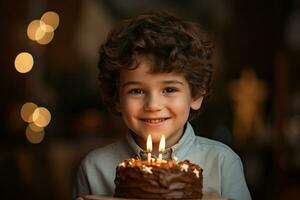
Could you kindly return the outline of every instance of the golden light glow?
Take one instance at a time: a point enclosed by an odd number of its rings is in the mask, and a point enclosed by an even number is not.
[[[152,139],[150,133],[147,138],[147,143],[146,147],[147,145],[147,150],[148,154],[147,155],[147,160],[149,164],[151,162],[151,158],[152,144]]]
[[[164,152],[165,150],[165,137],[166,136],[162,135],[160,141],[159,148],[159,152]]]
[[[24,104],[23,105],[20,111],[21,117],[24,121],[29,122],[29,123],[33,121],[32,116],[33,113],[38,106],[35,104],[31,102],[28,102]]]
[[[38,42],[38,43],[43,45],[47,44],[51,42],[54,36],[54,32],[46,32],[42,38],[36,41]]]
[[[33,58],[31,54],[26,52],[22,52],[16,56],[14,64],[15,64],[15,67],[18,72],[22,73],[26,73],[30,71],[32,69],[34,62]]]
[[[38,36],[39,38],[41,33],[39,33],[37,34],[37,31],[40,27],[40,20],[33,20],[28,26],[27,31],[27,35],[29,38],[30,39],[34,41],[38,40],[36,38],[38,34]],[[42,33],[44,33],[43,31]]]
[[[150,134],[149,133],[147,140],[147,152],[151,152],[152,150],[152,139]]]
[[[37,41],[43,39],[43,38],[46,34],[46,33],[42,27],[43,26],[39,26],[36,31],[35,34],[35,41]]]
[[[43,45],[47,44],[51,42],[54,36],[54,30],[58,27],[59,23],[59,16],[56,12],[50,11],[43,14],[40,20],[34,20],[28,25],[27,32],[28,37],[32,40],[37,42],[42,45]]]
[[[34,41],[37,41],[41,44],[47,44],[51,41],[53,37],[53,33],[54,29],[53,27],[45,23],[44,21],[40,20],[33,20],[28,26],[27,30],[27,34],[30,39]],[[40,40],[41,42],[39,42]],[[46,41],[48,42],[45,42]]]
[[[43,31],[46,33],[49,32],[53,32],[54,30],[55,29],[51,26],[45,23],[44,21],[40,20],[40,27],[42,30]]]
[[[34,144],[38,144],[39,143],[43,140],[45,135],[44,131],[38,132],[33,131],[29,125],[26,129],[26,137],[28,141]]]
[[[37,132],[41,132],[45,129],[42,127],[40,127],[35,124],[36,123],[31,123],[28,125],[32,131]]]
[[[58,27],[59,23],[59,15],[57,13],[52,11],[47,11],[49,12],[44,13],[42,17],[41,18],[41,19],[45,24],[50,25],[53,29],[54,30]]]
[[[49,111],[47,111],[49,110],[43,107],[40,107],[36,109],[35,110],[32,116],[33,120],[33,123],[37,126],[42,127],[46,127],[49,123],[51,119],[51,115]]]

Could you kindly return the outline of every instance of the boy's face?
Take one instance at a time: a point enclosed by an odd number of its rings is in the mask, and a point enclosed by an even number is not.
[[[145,147],[148,134],[151,134],[154,143],[159,143],[161,135],[165,135],[167,144],[168,147],[174,145],[182,135],[184,126],[187,121],[189,116],[190,108],[195,110],[200,108],[203,98],[203,96],[193,100],[188,83],[183,75],[174,73],[160,73],[154,74],[149,72],[151,64],[147,59],[141,58],[138,68],[131,70],[122,70],[120,73],[120,87],[119,91],[120,101],[116,109],[122,113],[122,117],[128,128],[132,130],[136,135],[136,140],[141,147]]]

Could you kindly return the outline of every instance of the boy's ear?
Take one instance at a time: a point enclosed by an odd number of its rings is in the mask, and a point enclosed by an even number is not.
[[[205,97],[201,96],[199,97],[198,97],[192,100],[191,104],[191,108],[194,110],[196,110],[200,109],[203,101],[203,98]]]

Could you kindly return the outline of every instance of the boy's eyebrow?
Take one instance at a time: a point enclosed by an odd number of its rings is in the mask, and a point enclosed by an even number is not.
[[[184,83],[180,81],[176,80],[165,80],[160,82],[163,82],[161,83],[170,84],[179,84],[184,85]]]

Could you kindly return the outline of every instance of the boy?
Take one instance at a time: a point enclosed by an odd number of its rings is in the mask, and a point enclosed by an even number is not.
[[[204,97],[208,94],[212,73],[212,66],[210,62],[212,51],[212,44],[203,30],[197,24],[185,21],[163,12],[155,12],[141,15],[135,18],[123,21],[112,30],[105,43],[101,46],[99,65],[100,73],[99,77],[101,90],[104,102],[108,105],[111,110],[121,116],[128,128],[128,132],[125,138],[113,144],[95,150],[88,154],[82,162],[78,172],[74,193],[74,197],[91,194],[113,195],[114,189],[115,167],[123,160],[134,157],[146,160],[146,142],[149,132],[152,137],[154,154],[157,155],[158,145],[162,134],[165,135],[167,148],[163,155],[164,159],[169,159],[174,156],[181,160],[187,159],[200,165],[203,169],[203,192],[214,192],[220,195],[239,200],[246,200],[251,199],[244,177],[241,160],[230,148],[223,144],[202,137],[196,136],[188,120],[196,116],[200,109]]]

